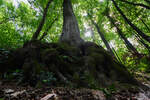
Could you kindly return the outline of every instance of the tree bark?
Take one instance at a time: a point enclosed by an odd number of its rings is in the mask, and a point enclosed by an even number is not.
[[[130,2],[126,0],[120,0],[123,2],[136,6],[140,6],[147,9],[150,9],[150,7],[146,5],[140,3],[136,3]]]
[[[42,28],[44,25],[46,18],[48,10],[48,9],[50,5],[53,0],[49,0],[47,4],[45,9],[44,10],[43,16],[41,21],[36,31],[33,35],[31,40],[37,40],[38,36],[39,36],[40,32],[42,29]]]
[[[114,5],[118,11],[122,16],[127,23],[138,33],[141,37],[150,43],[150,36],[149,36],[145,34],[137,27],[125,16],[121,9],[120,9],[115,1],[116,0],[112,0],[112,1]]]
[[[106,17],[107,15],[107,17],[110,21],[115,27],[116,28],[118,33],[122,40],[123,38],[124,41],[126,46],[129,50],[130,51],[135,54],[139,54],[135,47],[130,43],[124,35],[122,31],[120,29],[115,23],[114,19],[107,14]]]
[[[63,29],[62,33],[60,37],[60,42],[67,42],[71,45],[75,45],[78,46],[84,42],[81,38],[80,35],[80,33],[78,23],[76,19],[75,14],[74,14],[71,2],[71,0],[64,0],[63,5]]]

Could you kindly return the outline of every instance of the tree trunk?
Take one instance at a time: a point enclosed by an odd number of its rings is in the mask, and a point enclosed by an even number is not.
[[[46,18],[48,10],[48,9],[50,5],[53,0],[49,0],[47,4],[45,9],[44,10],[43,16],[41,21],[36,31],[33,35],[31,40],[37,40],[38,36],[39,36],[40,32],[42,29],[42,28],[44,25]]]
[[[150,48],[148,44],[144,42],[146,41],[142,40],[142,38],[137,34],[136,33],[136,37],[139,42],[149,51],[150,54]]]
[[[117,3],[113,0],[112,1],[118,11],[122,16],[127,23],[139,34],[142,38],[149,42],[150,42],[150,36],[149,36],[145,34],[137,27],[126,17],[122,11],[117,5]]]
[[[150,1],[148,0],[143,0],[146,2],[149,4],[150,4]]]
[[[95,26],[101,38],[105,45],[107,49],[111,54],[114,58],[115,56],[115,55],[112,50],[109,44],[105,38],[103,34],[100,30],[98,25],[96,24],[98,23],[96,23],[91,19],[92,24]]]
[[[146,23],[141,19],[140,19],[145,26],[150,33],[150,29]]]
[[[67,42],[72,45],[76,45],[77,46],[83,43],[84,41],[81,39],[80,34],[80,33],[77,20],[76,19],[75,14],[74,14],[71,2],[71,0],[64,0],[63,5],[63,31],[60,37],[60,42]]]
[[[115,47],[112,47],[112,51],[114,51],[115,56],[122,65],[122,61],[114,48]]]
[[[140,6],[147,9],[150,9],[150,7],[146,5],[140,3],[136,3],[130,2],[126,0],[120,0],[123,2],[136,6]]]
[[[124,35],[123,33],[115,23],[115,22],[112,17],[111,18],[108,14],[106,15],[107,17],[110,21],[115,27],[116,28],[119,35],[124,41],[126,45],[126,46],[129,50],[130,51],[133,53],[138,54],[139,54],[135,47],[130,43]]]

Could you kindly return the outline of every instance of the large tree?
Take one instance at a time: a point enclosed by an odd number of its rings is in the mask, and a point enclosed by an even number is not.
[[[63,5],[63,31],[60,38],[61,43],[62,41],[64,42],[68,42],[72,45],[79,45],[83,43],[84,42],[81,38],[80,36],[80,32],[77,20],[73,11],[71,0],[64,0]]]
[[[35,40],[34,41],[30,41],[24,44],[23,48],[21,48],[17,49],[14,53],[14,58],[12,58],[10,62],[0,66],[8,66],[9,69],[18,67],[23,69],[23,74],[25,77],[24,81],[29,81],[33,84],[34,81],[36,83],[33,85],[36,85],[37,81],[42,81],[39,79],[41,79],[40,75],[44,72],[52,72],[57,79],[58,81],[55,83],[62,83],[66,85],[67,84],[80,87],[85,87],[98,88],[102,86],[109,86],[116,82],[130,83],[138,85],[138,82],[133,78],[125,67],[125,66],[114,60],[110,54],[100,46],[94,43],[90,42],[85,42],[81,39],[80,34],[79,25],[78,27],[78,22],[73,11],[71,0],[63,0],[63,24],[62,33],[61,35],[58,43],[44,43],[40,41],[36,41],[42,28],[44,24],[49,6],[52,0],[49,0],[45,9],[44,12],[41,22],[40,22],[36,32],[34,34],[31,40]],[[48,30],[46,27],[46,30],[41,39],[47,34]],[[103,33],[101,32],[100,34],[104,40],[104,38]],[[49,24],[48,28],[51,28],[51,24]],[[96,26],[98,30],[98,26],[96,25]],[[106,40],[103,41],[107,42]],[[111,49],[110,46],[109,49]],[[108,47],[108,42],[107,45]]]

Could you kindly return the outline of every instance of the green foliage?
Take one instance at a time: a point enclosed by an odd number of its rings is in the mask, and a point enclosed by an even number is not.
[[[48,85],[52,85],[55,81],[56,83],[56,78],[54,77],[54,73],[46,71],[42,71],[36,75],[37,78],[39,82],[41,82],[43,84]],[[18,81],[18,83],[21,82],[24,77],[23,72],[21,69],[16,69],[14,72],[13,70],[7,73],[5,73],[4,78],[10,80],[11,79],[15,79],[17,83]],[[26,81],[28,80],[23,80]]]
[[[3,0],[0,0],[0,6],[3,5]]]
[[[51,72],[46,72],[42,71],[40,74],[39,79],[41,82],[47,85],[52,85],[52,83],[56,81],[56,78],[55,78],[53,73]]]
[[[23,74],[22,70],[18,69],[14,70],[10,70],[5,73],[4,74],[4,78],[8,80],[15,79],[17,83],[18,82],[21,81],[23,78]]]
[[[3,63],[7,61],[8,59],[8,57],[10,53],[10,51],[4,49],[0,49],[0,63]]]
[[[97,85],[95,78],[94,80],[93,74],[92,76],[89,72],[85,72],[83,77],[81,77],[81,80],[83,80],[87,82],[89,84],[87,84],[89,88],[93,89],[97,89],[98,87],[98,83]]]
[[[105,88],[98,89],[102,91],[103,91],[103,92],[107,98],[109,98],[113,95],[112,94],[116,92],[117,90],[114,84],[110,85],[109,87]]]
[[[129,71],[134,72],[148,72],[149,74],[150,70],[150,68],[149,64],[150,66],[149,57],[143,56],[145,57],[140,58],[142,59],[136,58],[127,57],[125,61],[127,61],[125,63],[127,67],[129,70]]]

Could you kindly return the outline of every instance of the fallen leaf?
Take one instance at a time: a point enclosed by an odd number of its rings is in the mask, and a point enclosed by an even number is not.
[[[54,93],[50,94],[49,94],[42,98],[41,100],[47,100],[51,98],[57,98],[57,95]]]

